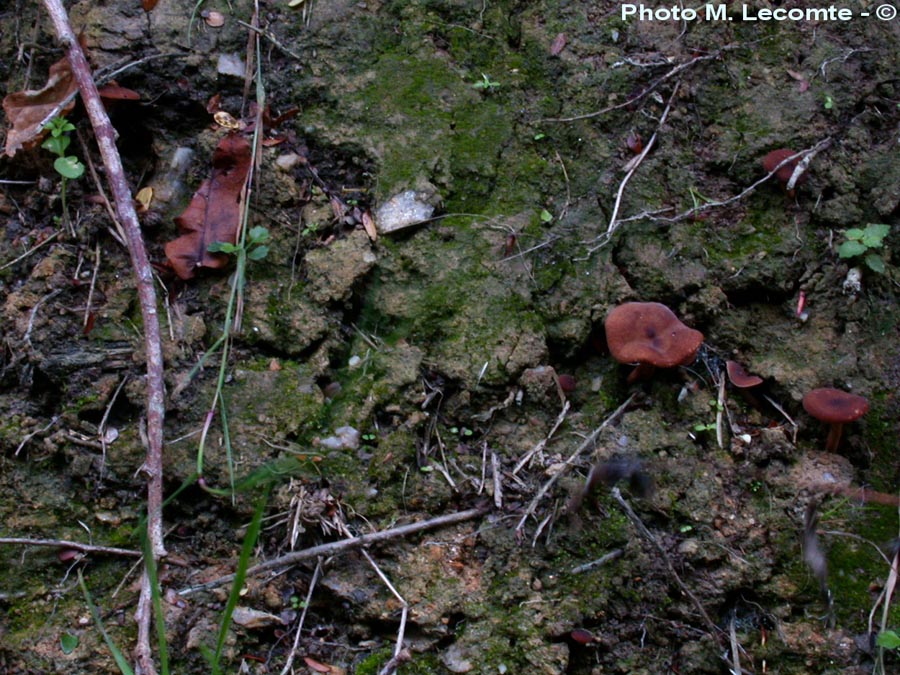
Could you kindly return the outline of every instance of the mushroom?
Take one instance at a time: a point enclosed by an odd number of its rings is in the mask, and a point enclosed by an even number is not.
[[[790,157],[798,153],[789,149],[783,148],[771,151],[762,159],[762,166],[767,173],[771,173],[777,166]],[[789,183],[795,169],[801,158],[798,157],[781,167],[774,176],[785,186]],[[807,178],[805,170],[796,180],[796,185],[803,184]]]
[[[803,407],[812,417],[831,425],[824,449],[828,452],[835,452],[840,442],[843,425],[856,420],[865,415],[868,410],[868,400],[863,397],[832,388],[817,388],[807,393],[802,400]]]
[[[615,307],[608,315],[605,321],[607,343],[612,356],[621,363],[638,365],[627,378],[629,383],[649,377],[657,367],[670,368],[692,362],[704,338],[702,333],[683,324],[667,306],[655,302],[630,302]]]
[[[757,386],[764,381],[761,377],[747,373],[743,366],[738,362],[731,360],[726,360],[726,370],[728,378],[732,385],[740,389],[751,388]]]

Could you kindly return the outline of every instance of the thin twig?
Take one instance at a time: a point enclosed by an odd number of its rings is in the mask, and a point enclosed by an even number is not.
[[[601,566],[623,555],[623,549],[614,549],[614,550],[606,554],[595,560],[577,566],[571,570],[571,574],[579,574]]]
[[[478,507],[464,511],[448,514],[442,516],[352,538],[327,543],[299,551],[291,552],[251,567],[245,572],[248,577],[276,568],[293,565],[302,561],[320,556],[330,556],[430,529],[455,524],[473,519],[488,513],[489,509],[485,507]],[[180,590],[178,595],[185,595],[217,587],[232,582],[236,575],[232,574],[195,586]]]
[[[35,431],[31,432],[25,436],[17,447],[14,456],[18,456],[21,451],[30,440],[37,435],[44,433],[56,424],[59,420],[61,416],[54,416],[47,425]]]
[[[593,118],[615,110],[630,106],[651,93],[660,85],[698,62],[714,60],[720,57],[723,51],[736,48],[735,46],[728,46],[711,54],[695,57],[690,60],[675,67],[653,82],[640,93],[622,103],[610,106],[594,112],[563,118],[546,118],[537,122],[570,122]]]
[[[162,450],[165,407],[164,365],[153,275],[128,183],[116,145],[116,133],[103,106],[87,60],[74,33],[61,0],[43,0],[59,40],[65,46],[71,69],[92,125],[114,199],[118,216],[126,235],[142,314],[147,368],[147,451],[142,469],[147,478],[147,533],[150,549],[154,558],[165,556],[162,520],[163,488]],[[149,576],[145,565],[136,615],[138,636],[135,652],[138,674],[143,675],[156,675],[150,643],[152,591]]]
[[[707,627],[708,632],[721,644],[720,630],[712,620],[699,600],[690,590],[677,573],[666,551],[655,537],[644,524],[628,503],[622,496],[618,487],[612,487],[610,492],[612,496],[619,504],[629,519],[644,539],[650,542],[660,555],[674,581],[681,591],[691,600]]]
[[[368,552],[364,548],[361,553],[373,568],[377,575],[389,590],[400,603],[402,608],[400,624],[398,630],[398,635],[393,656],[379,672],[379,675],[393,675],[400,661],[403,648],[403,642],[408,614],[408,604],[396,589]]]
[[[588,254],[592,254],[608,243],[619,226],[617,218],[626,186],[644,159],[654,146],[659,133],[667,118],[681,82],[676,82],[665,108],[659,119],[656,129],[641,153],[630,162],[631,166],[619,185],[612,213],[609,220],[608,229],[594,240],[599,242],[588,250]]]
[[[543,451],[547,444],[556,432],[566,417],[571,406],[570,400],[566,400],[561,411],[549,433],[529,451],[519,461],[511,473],[515,475],[529,462],[534,455]]]
[[[634,393],[614,411],[585,439],[565,462],[540,489],[531,502],[516,527],[516,536],[521,536],[526,521],[534,512],[542,499],[553,485],[580,456],[584,451],[593,445],[600,433],[604,429],[622,414],[634,400]]]
[[[15,545],[30,546],[51,547],[63,549],[70,549],[78,551],[82,553],[92,553],[130,557],[141,557],[142,553],[139,551],[120,548],[86,544],[67,540],[52,539],[11,538],[3,537],[0,540],[0,545]]]
[[[42,241],[26,251],[16,258],[0,266],[0,272],[10,267],[23,260],[42,247],[55,239],[60,234],[60,230],[54,232]]]
[[[699,214],[705,211],[726,206],[739,201],[754,191],[761,185],[769,180],[783,167],[795,161],[799,158],[803,158],[800,163],[804,161],[806,157],[814,156],[831,145],[834,140],[830,137],[826,137],[810,148],[798,152],[786,158],[776,166],[767,174],[737,194],[724,200],[718,201],[708,201],[700,205],[694,206],[672,217],[652,217],[649,213],[646,217],[663,222],[674,223],[690,218],[694,218]],[[799,163],[795,172],[800,168]]]
[[[279,675],[288,675],[292,670],[293,661],[297,651],[302,630],[312,598],[313,592],[316,586],[322,570],[322,557],[319,557],[311,580],[309,586],[301,615],[296,630],[294,642],[284,667]]]

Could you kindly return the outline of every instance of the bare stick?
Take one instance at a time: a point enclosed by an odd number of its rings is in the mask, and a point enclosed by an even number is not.
[[[593,118],[609,112],[629,106],[648,95],[664,82],[670,79],[686,69],[702,61],[714,60],[720,57],[724,50],[737,48],[734,46],[729,46],[711,54],[695,57],[690,60],[675,67],[652,83],[640,93],[622,103],[610,106],[595,112],[589,113],[563,118],[547,118],[538,121],[540,122],[569,122]]]
[[[376,543],[402,537],[422,531],[459,523],[479,517],[487,513],[489,509],[484,506],[458,512],[381,531],[361,535],[353,538],[336,541],[289,553],[253,566],[246,571],[247,576],[256,575],[266,571],[295,564],[302,561],[320,556],[330,556]],[[179,595],[184,595],[221,586],[234,580],[235,575],[231,574],[208,582],[179,591]]]
[[[364,548],[361,553],[371,565],[381,580],[400,603],[402,608],[400,624],[398,630],[398,637],[393,656],[379,672],[379,675],[393,675],[401,659],[401,655],[403,651],[403,641],[408,613],[408,604],[396,589],[368,552]]]
[[[619,226],[617,218],[625,188],[635,172],[654,145],[660,130],[664,124],[670,111],[673,102],[680,86],[680,82],[676,82],[665,108],[659,120],[655,131],[640,154],[630,162],[631,166],[622,180],[617,191],[616,199],[606,232],[600,235],[597,239],[599,243],[589,249],[588,254],[592,253],[606,245]]]
[[[529,462],[534,455],[543,451],[547,444],[556,432],[566,417],[571,406],[570,400],[566,400],[561,411],[558,416],[553,426],[545,438],[537,444],[519,460],[512,473],[515,475]]]
[[[322,557],[317,560],[317,564],[311,580],[296,631],[295,639],[291,650],[285,665],[280,675],[289,675],[292,671],[293,660],[296,655],[303,626],[312,598],[313,592],[316,586],[322,570]]]
[[[604,429],[622,414],[632,402],[634,398],[633,394],[604,420],[578,447],[566,461],[562,467],[543,485],[531,502],[520,520],[516,528],[517,535],[521,536],[526,520],[533,514],[542,499],[552,486],[579,457],[585,450],[593,445],[600,433]]]
[[[622,221],[645,217],[664,222],[678,222],[689,218],[693,218],[698,214],[716,208],[724,207],[741,200],[754,191],[761,185],[767,182],[782,168],[795,161],[799,158],[803,158],[795,169],[792,177],[801,175],[808,165],[805,161],[807,157],[811,158],[831,145],[833,141],[831,137],[826,137],[810,148],[798,152],[786,158],[776,166],[766,175],[749,186],[736,195],[720,201],[709,201],[697,206],[692,207],[672,217],[658,217],[650,213],[645,213]],[[799,175],[797,171],[803,166],[803,170]]]
[[[142,314],[147,367],[147,453],[142,469],[146,475],[148,500],[147,533],[151,551],[155,558],[165,557],[162,522],[163,485],[162,464],[163,426],[165,411],[164,366],[153,276],[125,173],[115,144],[116,133],[103,106],[87,60],[75,36],[61,0],[43,0],[59,40],[65,46],[73,75],[78,85],[106,169],[118,216],[126,235]],[[155,671],[150,644],[151,602],[151,586],[145,566],[137,609],[138,639],[135,649],[138,671],[144,675],[154,675]]]
[[[710,634],[721,644],[720,630],[712,620],[701,603],[682,580],[675,569],[667,553],[657,539],[644,524],[628,503],[622,496],[618,487],[613,487],[610,492],[613,497],[619,504],[628,518],[636,528],[643,538],[650,542],[657,551],[680,590],[691,600],[707,627]]]
[[[0,271],[2,271],[25,259],[40,248],[54,240],[60,233],[60,231],[56,231],[45,239],[28,250],[13,260],[0,266]]]
[[[85,553],[92,553],[130,557],[141,557],[142,552],[134,550],[103,546],[86,544],[67,540],[51,539],[9,538],[0,538],[0,545],[16,545],[29,546],[52,547],[63,549],[70,549]]]

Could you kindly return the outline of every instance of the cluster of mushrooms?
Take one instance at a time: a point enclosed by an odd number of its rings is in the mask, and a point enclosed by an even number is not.
[[[667,306],[654,302],[628,302],[612,309],[604,322],[609,353],[620,363],[636,365],[628,377],[629,384],[650,377],[656,368],[670,368],[692,363],[704,339],[703,333],[684,325]],[[832,388],[817,388],[807,393],[801,403],[809,415],[831,426],[825,448],[826,452],[834,452],[839,445],[843,426],[860,418],[868,411],[868,401],[863,397]],[[734,386],[741,388],[753,387],[762,383],[762,378],[747,373],[739,363],[728,360],[726,368],[729,379]]]

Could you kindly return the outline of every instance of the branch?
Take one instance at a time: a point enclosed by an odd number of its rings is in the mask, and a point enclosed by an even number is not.
[[[467,521],[488,513],[489,508],[479,507],[464,511],[448,514],[427,520],[416,522],[390,529],[358,536],[353,538],[336,541],[289,553],[253,566],[246,571],[247,576],[255,575],[268,570],[292,565],[305,560],[322,556],[328,556],[376,543],[426,530]],[[187,595],[198,591],[211,589],[230,582],[234,579],[236,575],[230,574],[208,582],[178,591],[179,595]]]
[[[140,551],[97,545],[92,545],[68,540],[46,539],[14,538],[4,537],[0,539],[0,545],[15,545],[32,546],[53,547],[63,549],[69,549],[85,553],[92,553],[123,556],[130,557],[139,557],[142,555]]]
[[[147,452],[142,471],[147,475],[148,512],[147,535],[154,558],[165,556],[162,525],[162,455],[165,396],[161,340],[153,275],[122,163],[115,145],[116,133],[103,106],[87,60],[74,34],[61,0],[43,0],[59,39],[66,48],[73,75],[78,85],[106,169],[118,216],[124,228],[136,282],[143,322],[147,368]],[[145,566],[136,616],[138,625],[137,670],[145,675],[153,675],[155,671],[150,648],[151,596],[149,579]]]

